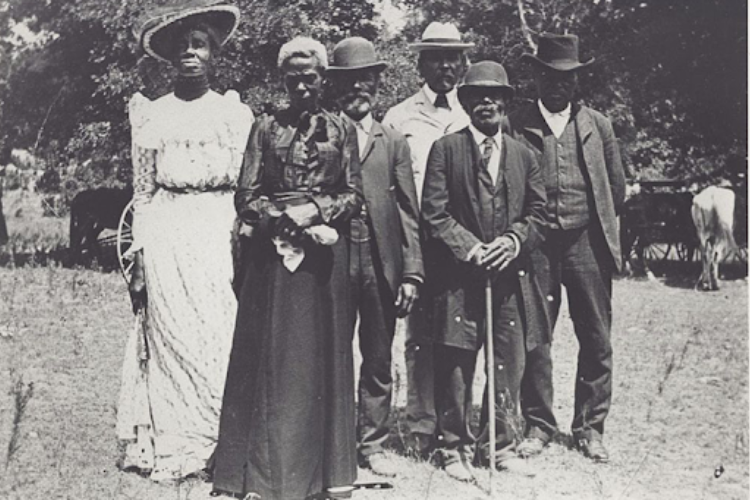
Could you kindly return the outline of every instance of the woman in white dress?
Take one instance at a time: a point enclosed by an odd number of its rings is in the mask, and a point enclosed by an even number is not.
[[[151,101],[137,93],[130,102],[134,194],[133,245],[129,252],[135,262],[130,288],[134,311],[142,318],[141,326],[132,333],[127,347],[117,424],[118,438],[126,444],[123,468],[137,468],[154,480],[178,479],[203,470],[216,444],[223,391],[237,308],[233,287],[232,237],[235,218],[233,194],[254,115],[233,90],[221,95],[208,88],[208,77],[215,54],[237,27],[239,12],[235,7],[207,1],[184,2],[152,12],[140,30],[140,43],[148,55],[172,62],[177,72],[173,93]]]

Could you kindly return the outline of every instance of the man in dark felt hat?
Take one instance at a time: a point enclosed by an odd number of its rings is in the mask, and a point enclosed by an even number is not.
[[[400,132],[407,138],[411,151],[412,165],[418,200],[421,196],[427,158],[431,147],[437,139],[449,133],[460,130],[469,124],[469,118],[458,101],[456,87],[463,77],[468,64],[466,53],[475,44],[463,41],[457,27],[449,23],[432,22],[425,29],[420,41],[410,44],[409,49],[418,53],[418,69],[425,83],[416,93],[388,110],[382,123]],[[406,349],[405,353],[408,388],[406,415],[415,450],[422,456],[427,456],[434,445],[435,422],[433,370],[433,359],[430,339],[422,325],[421,314],[417,312],[409,317],[404,325]]]
[[[422,217],[426,238],[424,245],[426,270],[425,299],[431,321],[429,330],[433,333],[435,364],[435,400],[441,451],[446,472],[456,480],[471,481],[471,449],[477,440],[470,431],[472,404],[471,391],[477,353],[484,340],[486,315],[484,295],[487,278],[491,280],[493,296],[494,371],[487,376],[495,376],[497,468],[531,477],[533,470],[515,453],[518,415],[518,400],[526,347],[533,337],[548,328],[542,290],[535,278],[529,256],[543,239],[546,199],[542,172],[532,151],[501,131],[500,125],[513,90],[502,65],[490,60],[471,65],[458,91],[461,104],[471,119],[470,125],[435,142],[428,159],[422,204]],[[487,396],[485,392],[475,463],[486,464],[490,455],[488,424]]]
[[[384,450],[383,445],[389,435],[389,421],[392,393],[391,350],[397,317],[405,317],[413,310],[424,276],[418,227],[419,212],[411,165],[409,145],[401,132],[383,126],[373,119],[371,112],[378,89],[380,74],[388,65],[378,60],[372,43],[361,37],[351,37],[341,41],[334,47],[333,60],[327,71],[343,113],[352,123],[357,134],[362,172],[362,189],[365,201],[360,214],[350,221],[350,292],[353,322],[359,312],[359,343],[362,356],[359,385],[358,449],[361,462],[377,474],[391,477],[397,475],[398,467]]]
[[[538,99],[509,117],[510,132],[534,151],[545,173],[549,216],[551,227],[537,266],[542,271],[553,328],[558,315],[561,298],[561,285],[566,286],[569,308],[580,347],[576,381],[574,417],[572,431],[577,446],[584,455],[597,461],[608,461],[608,453],[603,443],[604,421],[610,408],[612,389],[612,348],[610,344],[612,275],[621,266],[620,245],[616,217],[624,202],[625,179],[617,142],[611,123],[605,116],[575,101],[578,71],[593,63],[579,61],[578,38],[574,35],[545,34],[540,35],[537,53],[522,56],[532,64]],[[523,413],[527,423],[526,437],[518,452],[526,456],[540,454],[557,430],[553,409],[552,369],[550,352],[551,342],[546,342],[528,353],[521,394]]]

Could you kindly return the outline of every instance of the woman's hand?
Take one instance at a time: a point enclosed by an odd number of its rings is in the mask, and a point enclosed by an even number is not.
[[[141,309],[146,307],[147,300],[145,274],[143,264],[143,255],[141,250],[135,254],[131,278],[129,285],[129,290],[133,312],[138,313]]]
[[[320,212],[317,206],[314,203],[310,202],[301,205],[291,206],[285,209],[282,219],[286,217],[290,220],[297,226],[303,229],[315,224],[320,219]]]

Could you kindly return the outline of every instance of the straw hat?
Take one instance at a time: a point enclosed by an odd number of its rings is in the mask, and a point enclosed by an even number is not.
[[[136,28],[136,35],[144,51],[151,56],[160,60],[169,61],[169,45],[186,23],[204,23],[212,28],[211,36],[219,46],[224,45],[234,32],[239,24],[240,13],[237,7],[222,2],[218,0],[189,0],[174,2],[149,10]]]
[[[473,43],[462,42],[460,33],[457,27],[451,23],[432,22],[427,26],[422,35],[421,41],[416,43],[410,44],[409,48],[413,51],[419,52],[425,50],[468,50],[476,45]]]

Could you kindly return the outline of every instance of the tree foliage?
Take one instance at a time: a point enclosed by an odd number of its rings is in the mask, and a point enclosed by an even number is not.
[[[747,47],[746,4],[735,0],[403,0],[399,3],[410,14],[405,29],[394,37],[385,35],[373,2],[366,0],[236,0],[243,16],[238,33],[225,47],[214,75],[214,87],[221,91],[234,87],[257,114],[269,103],[281,103],[284,98],[275,64],[279,47],[293,36],[307,33],[331,46],[345,36],[358,35],[374,40],[380,56],[390,64],[382,83],[377,115],[415,91],[420,82],[415,66],[416,57],[406,48],[431,20],[454,21],[477,47],[469,54],[472,60],[491,59],[504,63],[517,90],[515,107],[535,97],[529,69],[520,63],[521,54],[532,51],[535,38],[542,31],[577,33],[581,38],[582,58],[596,57],[597,61],[580,79],[579,99],[612,118],[629,166],[636,177],[693,177],[720,168],[731,158],[747,158]],[[132,30],[138,16],[149,4],[165,0],[0,0],[0,26],[24,26],[37,37],[19,41],[11,35],[0,39],[0,147],[31,148],[57,169],[70,163],[116,164],[116,182],[128,183],[129,132],[126,114],[127,101],[136,90],[154,99],[169,90],[172,68],[139,53]]]

